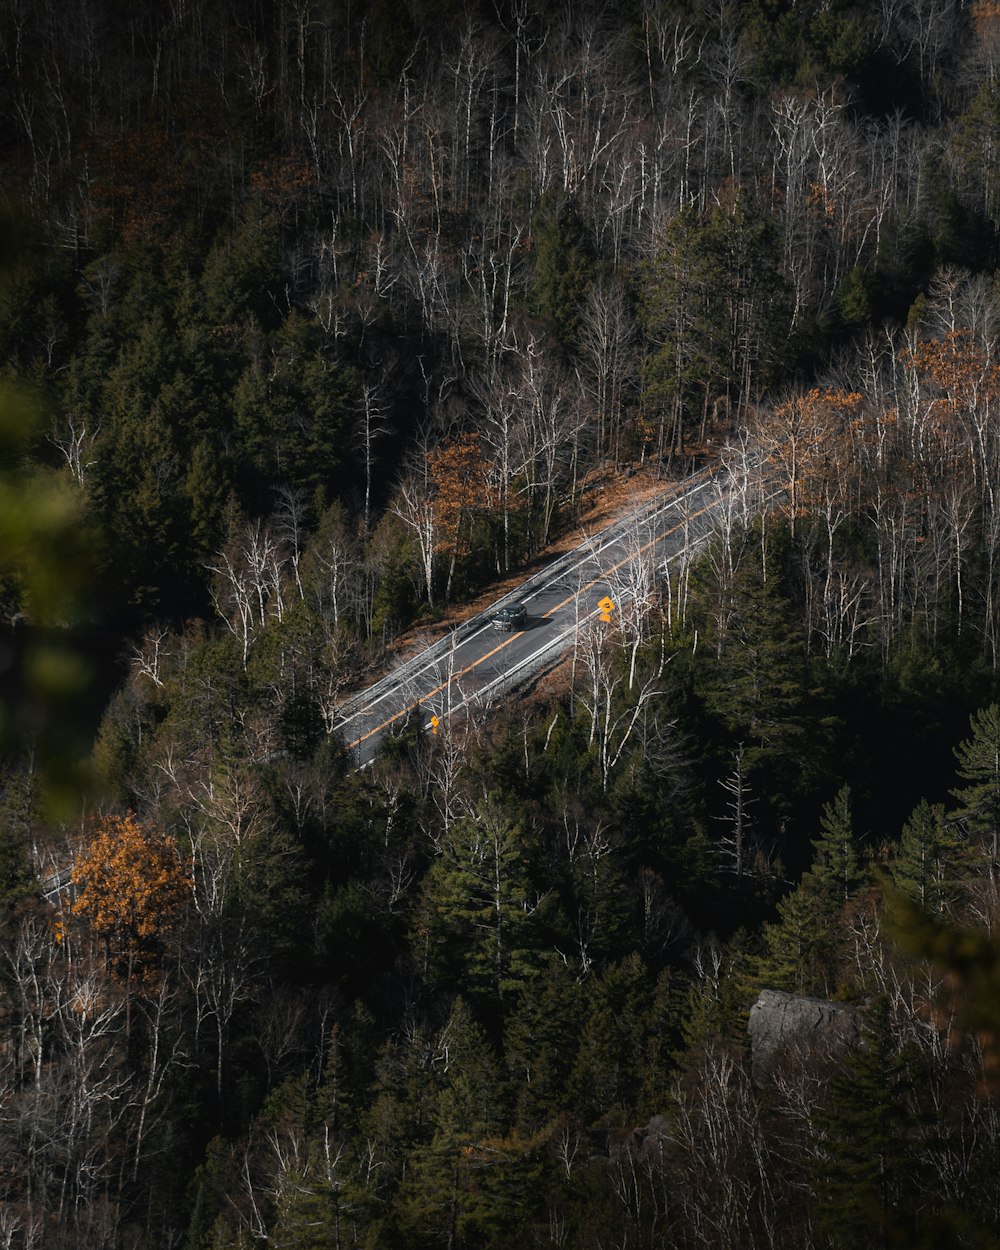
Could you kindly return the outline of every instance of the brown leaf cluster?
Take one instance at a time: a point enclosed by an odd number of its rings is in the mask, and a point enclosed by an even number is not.
[[[478,434],[463,434],[452,442],[437,448],[428,455],[428,465],[434,485],[439,527],[442,538],[442,547],[461,549],[465,534],[462,528],[475,512],[491,505],[488,481],[489,464],[482,451]]]
[[[191,891],[191,878],[173,842],[153,827],[144,826],[131,812],[123,816],[108,816],[99,822],[87,849],[78,857],[71,876],[76,895],[72,907],[73,914],[85,918],[93,931],[105,941],[110,956],[133,967],[137,961],[155,956],[175,924]]]

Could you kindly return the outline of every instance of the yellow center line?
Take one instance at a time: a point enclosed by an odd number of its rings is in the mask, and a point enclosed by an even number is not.
[[[346,749],[350,750],[360,745],[447,688],[455,681],[473,670],[509,646],[526,631],[521,630],[459,671],[452,674],[449,678],[366,733],[348,744]],[[696,518],[711,510],[709,505],[688,516],[684,521],[661,533],[580,588],[543,614],[542,619],[547,619],[625,565],[631,563],[647,550],[688,525]]]
[[[597,577],[570,595],[543,615],[543,619],[557,612],[571,601],[605,580],[613,573],[625,565],[633,562],[647,550],[687,525],[696,518],[711,510],[710,506],[706,506],[693,513],[684,521],[652,539],[632,553],[625,557],[616,564],[605,570]]]
[[[456,680],[470,672],[475,668],[510,645],[526,631],[521,630],[512,635],[506,640],[461,670],[452,674],[446,681],[429,691],[419,699],[405,707],[382,723],[357,739],[348,744],[347,750],[355,747],[434,696],[444,690]]]

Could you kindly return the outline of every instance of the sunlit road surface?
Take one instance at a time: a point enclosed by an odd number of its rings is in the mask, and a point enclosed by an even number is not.
[[[401,729],[411,714],[417,712],[426,731],[443,731],[445,721],[471,707],[484,705],[548,665],[573,644],[577,631],[595,621],[610,629],[644,580],[640,566],[661,580],[677,575],[686,557],[710,536],[726,491],[719,473],[707,470],[673,486],[631,516],[593,535],[585,544],[560,557],[490,607],[343,705],[336,729],[358,768],[372,762],[385,735]],[[508,634],[496,630],[491,618],[502,605],[523,601],[528,613],[524,628]],[[607,612],[608,624],[603,623],[601,600],[610,600],[614,607]]]

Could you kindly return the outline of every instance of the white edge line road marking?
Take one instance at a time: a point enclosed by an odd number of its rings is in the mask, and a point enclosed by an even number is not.
[[[475,660],[457,673],[453,673],[444,681],[401,709],[389,718],[345,746],[347,750],[355,749],[370,738],[446,689],[450,689],[453,683],[514,642],[525,631],[518,631],[503,642]],[[650,539],[636,551],[631,552],[608,569],[600,571],[599,576],[579,587],[571,594],[548,610],[544,617],[549,617],[624,565],[632,562],[645,551],[679,530],[688,526],[692,520],[712,509],[706,507],[691,516],[686,516],[674,527]],[[578,629],[579,618],[572,626],[520,661],[511,669],[476,692],[476,697],[486,694],[499,684],[507,682],[526,665],[541,658],[559,642]],[[606,542],[603,546],[563,572],[562,577],[587,563],[619,539],[615,538]],[[442,716],[446,717],[465,706],[469,699],[463,695],[461,702],[442,710]],[[368,711],[390,693],[398,693],[399,687],[395,687],[378,698],[362,710]],[[665,564],[687,553],[686,544],[684,549],[667,557]],[[433,666],[429,664],[407,678],[408,685],[420,674]],[[704,488],[707,481],[687,492],[684,499]],[[600,608],[595,608],[581,619],[585,621],[600,613]],[[647,522],[651,522],[667,508],[663,508],[647,517]],[[674,499],[671,504],[678,503],[680,499]],[[479,635],[477,630],[470,638]]]
[[[713,484],[717,479],[713,477],[688,489],[684,493],[674,496],[658,505],[637,523],[644,525],[653,524],[663,513],[683,502],[709,485]],[[620,541],[624,535],[619,533],[604,540],[602,544],[583,555],[577,562],[560,571],[559,578],[564,579],[587,564],[597,559],[609,547]],[[368,714],[383,700],[398,693],[399,685],[396,685],[386,690],[371,701],[336,723],[333,727],[332,732],[338,732],[359,716],[364,714]],[[440,659],[431,659],[402,678],[398,684],[409,683],[431,670],[440,663]],[[446,655],[453,656],[457,650],[459,645],[463,646],[491,627],[491,621],[484,621],[482,625],[477,628],[459,643],[455,642]],[[524,602],[529,602],[534,598],[552,588],[553,583],[547,582],[524,597]],[[580,588],[575,594],[579,594],[595,583],[591,582],[586,586]],[[565,600],[550,611],[555,611],[569,600]],[[364,735],[357,742],[364,741]],[[515,634],[507,642],[513,641]],[[487,654],[482,659],[490,658]],[[419,662],[419,656],[414,659]],[[352,748],[357,743],[351,743]],[[620,566],[616,565],[611,571]],[[436,675],[440,677],[440,670]],[[661,538],[667,536],[661,534]],[[418,705],[413,703],[412,707]]]

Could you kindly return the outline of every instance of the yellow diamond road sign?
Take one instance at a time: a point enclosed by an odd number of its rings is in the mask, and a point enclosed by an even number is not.
[[[608,595],[599,600],[597,605],[601,612],[601,620],[605,622],[609,622],[611,618],[611,612],[615,609],[616,605]]]
[[[432,715],[430,722],[431,730],[433,734],[437,733],[440,722],[437,715]]]

